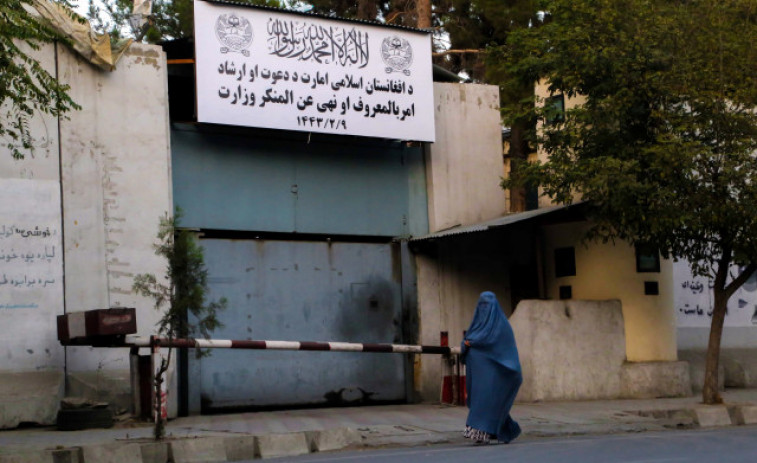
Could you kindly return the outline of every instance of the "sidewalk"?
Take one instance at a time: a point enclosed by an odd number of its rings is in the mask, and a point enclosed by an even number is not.
[[[166,440],[157,444],[151,440],[152,427],[148,424],[120,423],[115,428],[80,431],[58,431],[53,428],[40,428],[0,431],[0,463],[108,463],[221,462],[295,455],[318,451],[332,451],[348,448],[391,446],[413,446],[463,441],[460,435],[467,413],[466,407],[421,404],[351,408],[318,409],[186,417],[168,422]],[[723,395],[725,406],[702,406],[699,396],[675,399],[617,400],[515,404],[512,414],[524,430],[520,440],[559,436],[654,431],[683,428],[757,424],[757,389],[727,390]]]

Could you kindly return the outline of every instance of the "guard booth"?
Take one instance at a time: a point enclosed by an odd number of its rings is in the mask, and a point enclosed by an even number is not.
[[[414,272],[405,238],[428,232],[423,143],[434,140],[432,75],[430,35],[424,31],[323,17],[226,2],[199,1],[195,2],[196,42],[184,40],[162,44],[168,55],[173,191],[175,205],[183,210],[181,226],[196,230],[205,254],[211,299],[228,298],[228,308],[219,315],[223,326],[212,334],[217,338],[396,343],[417,342],[417,301]],[[179,369],[179,414],[290,407],[398,403],[411,400],[412,366],[405,355],[303,352],[216,350],[200,360],[184,354]]]

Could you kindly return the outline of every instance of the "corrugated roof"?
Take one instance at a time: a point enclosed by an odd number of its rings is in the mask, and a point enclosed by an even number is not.
[[[423,236],[413,238],[409,241],[422,241],[457,235],[488,231],[498,228],[540,217],[543,217],[549,214],[561,211],[566,211],[570,208],[574,208],[583,203],[575,203],[571,205],[560,205],[541,208],[529,211],[508,214],[504,216],[475,224],[463,226],[458,226],[428,234]]]
[[[229,0],[202,0],[209,3],[229,5],[241,7],[287,13],[309,17],[315,17],[325,19],[329,19],[374,26],[404,30],[410,32],[423,33],[428,34],[432,32],[431,30],[420,29],[405,26],[388,24],[365,20],[357,19],[351,19],[325,15],[316,13],[290,10],[270,6],[254,5],[237,1]]]

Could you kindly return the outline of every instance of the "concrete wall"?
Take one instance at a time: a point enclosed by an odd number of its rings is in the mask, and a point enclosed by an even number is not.
[[[499,186],[503,168],[498,87],[485,85],[434,83],[435,105],[436,142],[426,147],[426,184],[428,201],[429,231],[432,232],[458,225],[470,224],[500,216],[505,212],[505,191]],[[416,259],[418,282],[419,338],[421,344],[439,345],[441,331],[448,331],[450,346],[461,343],[463,330],[468,328],[479,294],[485,290],[495,291],[509,310],[509,280],[506,257],[502,251],[493,250],[494,243],[481,243],[478,236],[469,241],[441,244],[434,257],[419,255]],[[423,400],[433,401],[439,399],[442,372],[440,359],[435,356],[416,356],[415,387]],[[502,258],[492,259],[493,252]]]
[[[588,247],[582,243],[582,238],[588,225],[583,222],[545,227],[545,263],[547,299],[559,299],[559,286],[572,286],[572,299],[589,299],[600,300],[614,298],[621,300],[625,327],[626,353],[628,362],[677,361],[675,318],[673,311],[672,278],[671,262],[662,260],[660,273],[636,273],[635,250],[629,245],[620,241],[615,244],[589,243]],[[575,248],[576,276],[555,278],[554,249],[570,246]],[[644,281],[657,281],[660,295],[644,295]]]
[[[58,128],[56,118],[38,113],[30,121],[34,149],[27,153],[23,160],[14,160],[4,144],[0,144],[0,188],[2,200],[0,204],[0,310],[0,368],[16,372],[49,370],[63,372],[63,350],[56,339],[55,316],[63,313],[63,261],[61,249],[62,234],[58,158]],[[54,75],[55,51],[53,47],[45,47],[37,53],[46,70]],[[46,232],[44,236],[29,236],[27,230],[34,231],[35,227]],[[39,277],[43,284],[36,284]]]
[[[506,212],[505,192],[500,186],[503,166],[498,87],[489,85],[434,83],[436,142],[427,147],[426,167],[429,219],[429,231],[433,232],[455,226],[475,223],[500,216]]]
[[[36,384],[35,372],[59,372],[61,386],[64,369],[73,374],[90,375],[91,391],[102,387],[109,378],[128,379],[128,349],[68,348],[66,353],[57,340],[55,316],[68,312],[119,306],[136,307],[140,335],[152,334],[159,315],[150,301],[131,293],[132,278],[135,273],[154,273],[159,279],[165,274],[165,262],[153,254],[159,216],[171,211],[170,162],[165,56],[159,46],[133,45],[113,73],[103,73],[63,46],[47,45],[33,55],[61,82],[71,86],[69,94],[83,108],[60,119],[37,114],[31,124],[35,147],[23,160],[13,160],[4,147],[0,149],[0,189],[4,190],[2,216],[6,227],[49,231],[28,237],[5,235],[0,244],[0,254],[19,253],[32,236],[38,241],[22,252],[35,254],[19,266],[6,259],[0,272],[10,281],[26,276],[26,285],[0,285],[0,355],[2,372],[16,375],[0,375],[0,411],[6,390],[30,392],[29,404],[38,403],[35,390],[3,381]],[[14,418],[51,424],[55,410],[39,413],[29,408],[29,416]],[[14,427],[4,414],[0,412],[0,427]],[[54,407],[58,402],[47,400],[45,407]],[[34,276],[37,280],[36,286],[29,283]],[[16,391],[13,400],[20,400]]]
[[[577,300],[555,301],[542,301],[528,300],[520,303],[510,319],[516,338],[524,379],[517,400],[523,402],[551,400],[574,400],[632,398],[682,397],[691,395],[688,364],[684,362],[627,362],[623,309],[619,300],[597,301]]]
[[[480,242],[482,237],[474,237],[470,240],[456,241],[440,243],[437,257],[418,255],[416,259],[418,284],[419,325],[419,342],[424,345],[439,345],[441,330],[448,333],[449,345],[456,346],[461,343],[464,331],[469,327],[480,293],[484,291],[493,291],[497,296],[506,313],[510,313],[509,259],[504,252],[493,245],[488,246]],[[440,359],[436,356],[416,356],[416,368],[421,368],[420,377],[415,383],[422,399],[428,401],[439,401],[440,387],[443,375]],[[490,236],[483,241],[493,240]]]
[[[61,147],[66,264],[66,312],[123,306],[136,307],[139,334],[154,334],[154,327],[160,315],[153,307],[153,302],[131,293],[133,275],[140,273],[164,274],[166,262],[154,253],[159,218],[172,210],[167,84],[165,57],[160,47],[136,44],[129,48],[113,73],[100,73],[65,47],[59,58],[60,79],[72,86],[71,95],[84,109],[61,121]],[[66,352],[69,372],[104,370],[129,370],[128,351],[73,347]]]

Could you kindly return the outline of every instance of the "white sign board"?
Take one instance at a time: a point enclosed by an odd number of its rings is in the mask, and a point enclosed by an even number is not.
[[[198,122],[337,134],[344,134],[418,141],[434,141],[433,87],[430,34],[426,33],[250,7],[194,1]]]
[[[674,279],[674,298],[677,317],[679,327],[709,327],[711,323],[714,300],[711,279],[693,276],[687,261],[678,261],[673,263]],[[743,286],[736,290],[728,302],[724,326],[739,327],[757,326],[757,273],[751,276]],[[740,271],[739,267],[733,265],[731,275],[738,275]]]

